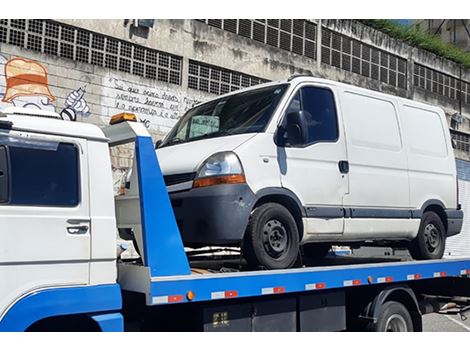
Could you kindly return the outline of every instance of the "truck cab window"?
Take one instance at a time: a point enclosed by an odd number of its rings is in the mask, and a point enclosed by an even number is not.
[[[78,151],[75,145],[68,143],[58,143],[56,150],[48,149],[33,148],[26,146],[8,146],[10,176],[10,193],[9,205],[75,207],[79,202],[79,162]]]
[[[8,201],[9,186],[8,167],[8,152],[6,147],[4,146],[0,146],[0,203],[4,203]]]

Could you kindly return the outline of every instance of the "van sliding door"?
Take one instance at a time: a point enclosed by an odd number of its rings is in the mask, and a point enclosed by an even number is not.
[[[410,216],[409,181],[407,159],[397,107],[395,100],[372,92],[360,92],[344,90],[342,94],[341,104],[346,134],[348,154],[350,167],[350,190],[344,199],[344,207],[349,210],[349,215],[345,220],[345,237],[356,239],[393,239],[409,236],[413,226],[410,227]]]

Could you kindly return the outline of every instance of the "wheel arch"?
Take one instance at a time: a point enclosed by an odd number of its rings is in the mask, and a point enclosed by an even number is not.
[[[301,240],[304,232],[304,228],[302,219],[305,215],[305,211],[299,198],[291,191],[285,188],[277,187],[270,187],[259,190],[256,194],[256,197],[252,209],[252,211],[261,205],[265,204],[270,202],[277,203],[285,207],[293,216],[297,225],[298,230],[299,234],[299,240]]]
[[[28,332],[99,332],[103,331],[98,323],[90,316],[85,314],[80,315],[60,316],[56,316],[44,318],[35,322],[29,326],[26,330]]]
[[[425,212],[427,212],[431,211],[437,214],[441,220],[444,226],[446,233],[448,229],[448,222],[447,215],[445,211],[446,207],[442,201],[436,199],[432,199],[425,202],[421,208],[421,219]]]

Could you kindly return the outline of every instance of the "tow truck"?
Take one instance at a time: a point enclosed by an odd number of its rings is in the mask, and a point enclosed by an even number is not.
[[[41,111],[11,109],[0,113],[0,331],[347,331],[422,331],[422,314],[434,312],[464,316],[470,305],[470,258],[415,261],[379,257],[372,258],[333,254],[319,262],[299,262],[296,268],[284,270],[251,270],[236,252],[204,250],[188,251],[183,245],[150,133],[132,115],[123,113],[112,118],[111,125],[101,128],[91,124],[58,120],[54,114]],[[133,165],[124,191],[115,196],[109,148],[124,146],[133,149]],[[139,258],[125,258],[126,244],[121,239],[132,241],[139,250]]]

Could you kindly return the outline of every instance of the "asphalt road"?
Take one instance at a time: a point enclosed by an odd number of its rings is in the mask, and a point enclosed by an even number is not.
[[[468,319],[464,321],[460,320],[460,316],[453,315],[428,314],[423,316],[423,331],[428,332],[470,332],[470,314],[468,315]]]

